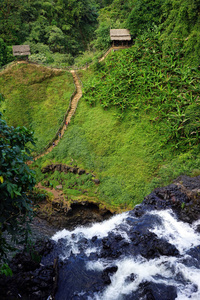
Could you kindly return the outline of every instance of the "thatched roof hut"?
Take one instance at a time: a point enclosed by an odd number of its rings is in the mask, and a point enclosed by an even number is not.
[[[27,56],[31,54],[30,50],[30,46],[28,45],[16,45],[12,47],[13,51],[13,55],[16,56]]]
[[[131,41],[131,37],[130,33],[128,29],[110,29],[110,37],[111,41]]]

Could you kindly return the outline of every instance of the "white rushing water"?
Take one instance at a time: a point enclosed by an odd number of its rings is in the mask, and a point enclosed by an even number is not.
[[[170,211],[166,210],[163,211],[151,212],[151,214],[158,215],[162,220],[162,225],[157,226],[152,229],[150,229],[150,231],[155,233],[159,238],[163,238],[176,247],[179,251],[182,254],[191,248],[200,244],[200,238],[198,234],[194,231],[195,225],[199,224],[198,223],[197,221],[193,226],[191,226],[187,223],[181,222],[182,221],[177,221],[174,214]]]
[[[66,248],[68,249],[63,257],[63,259],[65,259],[70,256],[71,252],[75,254],[81,253],[78,247],[78,242],[83,238],[92,239],[92,237],[97,236],[98,238],[102,238],[107,236],[110,232],[116,232],[117,230],[118,225],[123,224],[128,214],[129,213],[123,213],[112,217],[112,218],[101,223],[94,223],[92,226],[86,227],[81,226],[72,231],[69,231],[65,229],[56,233],[52,238],[53,240],[57,241],[60,239],[65,239],[68,247]],[[95,248],[87,248],[85,254],[88,255],[93,252],[95,252],[99,250]],[[126,235],[126,233],[122,231],[122,234]]]
[[[200,273],[199,262],[195,264],[195,259],[191,258],[187,251],[192,248],[194,249],[200,245],[200,234],[195,231],[196,226],[200,224],[200,220],[191,225],[177,220],[172,211],[168,210],[158,211],[149,212],[146,214],[152,214],[160,218],[159,225],[149,224],[149,231],[153,232],[159,238],[167,241],[178,249],[180,254],[178,257],[164,256],[148,260],[140,255],[134,256],[124,257],[120,259],[108,260],[100,258],[96,261],[87,261],[85,266],[86,270],[93,270],[101,272],[108,267],[117,266],[118,268],[116,272],[110,276],[111,282],[104,290],[99,293],[94,294],[93,297],[88,297],[88,300],[125,300],[126,296],[137,290],[140,284],[144,282],[150,282],[164,284],[168,286],[171,285],[177,288],[177,300],[184,300],[190,299],[195,300],[200,300]],[[70,256],[70,252],[77,255],[80,251],[78,242],[83,238],[90,239],[95,236],[102,238],[108,236],[110,232],[114,232],[123,236],[129,242],[127,231],[131,227],[126,221],[126,217],[137,219],[126,213],[123,214],[115,216],[109,220],[101,223],[96,223],[89,227],[81,227],[77,228],[73,231],[62,230],[54,235],[53,239],[57,241],[62,238],[66,240],[66,250],[62,258],[65,259]],[[98,252],[97,248],[89,246],[84,251],[85,255],[89,256],[92,252]],[[192,264],[184,263],[189,260],[194,260]],[[130,281],[131,276],[135,279]],[[84,296],[84,291],[81,292]]]

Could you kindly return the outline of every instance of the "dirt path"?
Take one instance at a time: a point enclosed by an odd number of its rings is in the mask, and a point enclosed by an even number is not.
[[[99,62],[103,61],[106,57],[112,50],[115,51],[122,49],[126,49],[129,47],[125,46],[114,46],[110,48],[109,49],[99,60]]]
[[[75,71],[76,70],[72,70],[70,71],[73,77],[74,83],[76,87],[76,93],[72,99],[71,101],[71,105],[70,110],[66,118],[66,124],[64,124],[60,132],[58,139],[56,139],[54,143],[43,153],[34,158],[34,161],[44,156],[52,151],[54,147],[56,147],[63,136],[67,127],[71,120],[71,119],[75,112],[79,101],[82,96],[82,91],[81,84]],[[54,197],[54,199],[63,199],[63,194],[62,190],[51,189],[45,186],[42,186],[39,182],[36,186],[37,188],[46,190],[47,191],[52,193]],[[124,47],[111,47],[99,60],[99,62],[103,61],[106,57],[112,50],[115,51],[119,49],[126,48]],[[61,71],[58,69],[54,69],[54,71]],[[88,69],[86,67],[82,69],[84,70]],[[29,165],[33,162],[28,162]]]
[[[47,191],[50,193],[52,193],[54,197],[54,199],[58,199],[61,198],[62,194],[63,196],[63,191],[61,190],[57,190],[53,188],[49,188],[45,186],[42,186],[41,182],[40,184],[39,182],[36,186],[37,188],[46,190]]]
[[[73,77],[76,88],[76,93],[73,98],[71,102],[71,108],[68,114],[66,119],[66,123],[69,124],[71,120],[71,119],[75,112],[78,104],[78,102],[82,96],[82,90],[81,85],[74,69],[69,72],[71,72]],[[56,139],[54,143],[43,153],[35,157],[34,160],[35,161],[38,159],[51,152],[54,147],[57,146],[60,140],[63,136],[65,131],[67,128],[66,124],[64,124],[60,132],[58,139]],[[112,50],[115,51],[121,49],[129,48],[126,46],[120,46],[118,47],[111,47],[99,60],[99,62],[103,61],[106,57]],[[64,71],[59,69],[53,68],[54,71]],[[32,162],[28,161],[27,164],[31,164]],[[82,69],[84,70],[88,69],[86,67]]]
[[[78,102],[82,96],[82,90],[81,85],[74,69],[69,72],[71,72],[73,77],[76,88],[76,93],[73,98],[71,102],[71,108],[68,114],[66,119],[66,123],[69,124],[71,120],[71,119],[75,112],[78,104]],[[57,146],[60,140],[63,136],[66,129],[67,129],[67,125],[66,127],[65,123],[60,132],[60,135],[56,141],[43,153],[39,155],[34,158],[34,161],[38,159],[51,152],[54,147]],[[126,46],[122,46],[118,47],[111,47],[99,60],[99,62],[103,61],[106,57],[112,50],[114,51],[127,48]],[[57,71],[62,71],[58,69],[57,69],[53,69]],[[83,68],[83,70],[86,70],[88,68]],[[31,164],[31,162],[28,162],[28,164]]]
[[[74,70],[69,71],[71,72],[74,80],[74,82],[76,86],[76,93],[72,99],[71,104],[71,108],[67,116],[66,120],[67,124],[69,124],[71,120],[71,119],[75,112],[78,104],[78,102],[82,96],[82,92],[81,85],[76,74]],[[63,128],[61,130],[59,138],[56,141],[55,139],[54,145],[50,146],[45,152],[38,156],[34,158],[34,161],[47,154],[52,151],[53,148],[58,144],[60,140],[63,136],[65,131],[67,128],[68,127],[64,124]]]

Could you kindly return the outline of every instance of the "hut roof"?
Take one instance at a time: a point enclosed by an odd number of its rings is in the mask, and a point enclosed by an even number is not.
[[[125,41],[123,40],[129,41],[131,40],[131,36],[129,30],[127,29],[110,29],[110,37],[111,41],[116,40],[121,40]]]
[[[16,45],[12,47],[13,49],[13,55],[16,56],[28,55],[32,54],[30,52],[30,46],[28,45]]]

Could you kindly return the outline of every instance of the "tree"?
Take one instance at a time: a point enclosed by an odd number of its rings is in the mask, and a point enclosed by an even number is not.
[[[3,39],[0,38],[0,67],[1,67],[12,61],[14,58],[11,53],[12,52],[8,50],[10,50],[8,46],[7,48],[7,46],[3,40]]]
[[[200,37],[199,33],[200,29],[200,13],[199,15],[200,8],[200,4],[199,0],[190,0],[192,1],[184,0],[166,0],[162,7],[165,20],[161,26],[162,33],[161,37],[164,42],[164,50],[175,46],[178,40],[182,40],[183,46],[187,60],[187,63],[191,66],[198,67],[200,63]]]
[[[99,27],[96,31],[97,38],[96,39],[94,43],[94,44],[96,48],[101,50],[106,49],[110,46],[110,37],[109,33],[110,27],[106,22],[102,22],[99,26]]]
[[[130,29],[131,33],[135,36],[142,33],[142,34],[153,27],[154,25],[158,25],[161,23],[162,19],[162,3],[166,1],[162,0],[142,0],[144,1],[138,0],[136,0],[132,2],[134,3],[133,8],[127,19],[127,23],[126,26]]]
[[[65,40],[65,36],[62,31],[61,29],[54,25],[55,26],[50,26],[46,28],[47,33],[46,35],[48,38],[48,43],[49,47],[52,52],[58,52],[63,53],[64,49]]]
[[[34,174],[25,162],[30,159],[30,148],[28,145],[34,144],[33,133],[24,127],[19,127],[15,128],[7,125],[5,121],[2,119],[2,115],[0,112],[0,261],[1,259],[0,268],[2,262],[6,256],[7,250],[12,248],[9,241],[5,238],[6,234],[11,236],[11,242],[18,242],[20,237],[20,241],[23,242],[27,240],[29,226],[28,225],[33,213],[31,200],[28,199],[27,193],[32,189],[35,184]],[[0,100],[3,101],[3,97],[0,93]]]

